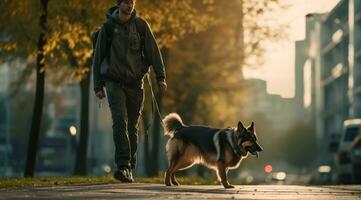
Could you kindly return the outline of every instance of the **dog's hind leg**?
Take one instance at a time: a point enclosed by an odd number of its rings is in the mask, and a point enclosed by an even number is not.
[[[193,158],[187,157],[190,155],[186,154],[183,154],[178,160],[170,175],[171,175],[171,180],[174,185],[179,185],[179,184],[176,179],[175,174],[176,172],[184,170],[190,168],[192,165],[193,167],[194,162]]]
[[[179,158],[174,160],[174,162],[170,161],[170,166],[166,173],[165,181],[165,185],[170,186],[170,182],[171,183],[176,186],[180,185],[179,184],[176,179],[175,174],[175,173],[179,171],[184,170],[192,166],[194,162],[192,161],[194,160],[189,159],[186,154],[181,155]]]
[[[178,162],[176,166],[172,171],[170,175],[172,184],[176,186],[180,185],[179,184],[177,180],[176,179],[175,173],[179,171],[181,171],[187,169],[193,165],[193,162],[191,161],[183,161],[185,160]]]
[[[183,141],[175,139],[170,139],[172,140],[169,140],[166,146],[167,151],[167,155],[169,163],[169,166],[165,174],[165,177],[164,182],[166,186],[171,186],[172,184],[177,185],[179,184],[175,181],[174,180],[174,174],[176,170],[177,169],[175,169],[179,161],[182,156],[183,153],[184,155]]]
[[[165,183],[168,187],[169,186],[172,184],[176,186],[180,185],[179,184],[177,180],[176,181],[175,173],[182,170],[186,169],[192,166],[193,162],[188,161],[184,161],[182,158],[182,160],[178,160],[174,167],[171,167],[167,170],[165,179]]]
[[[229,188],[234,188],[234,186],[229,184],[227,178],[227,173],[228,171],[225,166],[224,162],[220,161],[218,161],[217,164],[217,174],[220,179],[222,184],[226,189]]]

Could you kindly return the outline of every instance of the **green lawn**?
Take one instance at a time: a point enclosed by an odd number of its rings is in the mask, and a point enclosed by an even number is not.
[[[0,178],[0,188],[16,188],[29,187],[50,186],[76,185],[84,185],[105,184],[109,184],[120,183],[111,176],[103,176],[101,177],[50,177],[28,178]],[[179,184],[190,185],[213,185],[218,183],[216,179],[208,179],[197,177],[190,177],[188,178],[178,178]],[[163,184],[163,177],[159,177],[155,178],[135,178],[135,183],[146,183]]]

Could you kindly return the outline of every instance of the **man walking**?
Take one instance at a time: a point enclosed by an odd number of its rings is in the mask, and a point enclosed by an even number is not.
[[[133,182],[132,170],[136,165],[136,156],[138,140],[138,123],[143,107],[144,99],[143,80],[145,75],[149,70],[149,65],[153,66],[160,91],[164,92],[167,87],[165,80],[165,71],[163,61],[157,44],[153,34],[147,22],[143,19],[138,17],[134,8],[137,0],[117,0],[117,5],[109,10],[107,14],[108,19],[101,28],[97,38],[93,63],[94,89],[96,95],[100,100],[107,95],[113,123],[113,137],[115,145],[115,163],[118,167],[113,177],[123,182]],[[104,91],[105,86],[106,92]]]

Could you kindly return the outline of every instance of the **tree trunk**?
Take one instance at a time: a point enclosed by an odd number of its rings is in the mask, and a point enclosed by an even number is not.
[[[38,40],[37,49],[38,49],[37,53],[36,86],[36,90],[35,101],[30,132],[27,153],[26,164],[24,173],[24,177],[33,177],[35,168],[36,158],[38,143],[43,107],[44,96],[45,80],[45,56],[44,47],[46,44],[47,20],[48,4],[48,0],[40,0],[41,6],[41,13],[39,21],[40,27],[40,32]]]
[[[159,120],[162,120],[159,115],[157,110],[155,110],[154,117],[152,133],[152,148],[150,157],[153,162],[150,163],[152,163],[150,167],[151,169],[149,176],[158,176],[159,168],[159,153],[160,147],[159,149],[160,141],[161,121]],[[156,97],[155,97],[159,107],[159,111],[161,111],[161,102],[163,95],[162,93],[158,92],[157,91]]]
[[[151,167],[151,171],[150,176],[158,176],[159,168],[159,152],[160,148],[159,147],[160,143],[161,127],[161,116],[159,116],[160,113],[161,115],[163,93],[162,93],[158,91],[155,96],[158,106],[159,110],[159,115],[157,109],[156,112],[155,110],[154,117],[152,135],[152,145],[151,158],[153,161]],[[169,55],[169,49],[163,47],[162,52],[163,58],[165,65],[167,64]]]
[[[146,110],[144,110],[142,115],[143,117],[144,136],[144,162],[145,172],[148,177],[150,177],[152,173],[152,169],[151,166],[152,160],[150,154],[149,134],[149,127],[148,127],[150,122],[148,116],[148,114]]]
[[[87,152],[88,148],[89,130],[89,107],[90,85],[90,69],[79,83],[80,87],[81,101],[80,126],[80,139],[76,149],[77,149],[77,153],[75,163],[74,171],[74,175],[78,175],[83,176],[87,175]],[[80,68],[79,64],[71,49],[66,42],[64,44],[65,52],[67,55],[70,63],[72,67],[76,68]],[[91,63],[92,59],[90,57],[86,62],[89,66],[93,65]]]
[[[80,127],[80,139],[77,151],[76,161],[74,174],[83,176],[87,175],[87,151],[88,147],[89,129],[89,97],[90,93],[89,89],[90,85],[90,72],[88,72],[85,77],[81,80],[80,84],[81,94],[81,106]]]

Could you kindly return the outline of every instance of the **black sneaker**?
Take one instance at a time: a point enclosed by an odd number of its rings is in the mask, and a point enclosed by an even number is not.
[[[126,170],[128,171],[128,175],[130,176],[128,176],[131,181],[131,182],[135,182],[134,181],[132,173],[132,170],[130,169]]]
[[[124,183],[129,183],[134,182],[132,181],[134,180],[130,179],[129,174],[127,169],[118,169],[114,174],[114,178]]]

